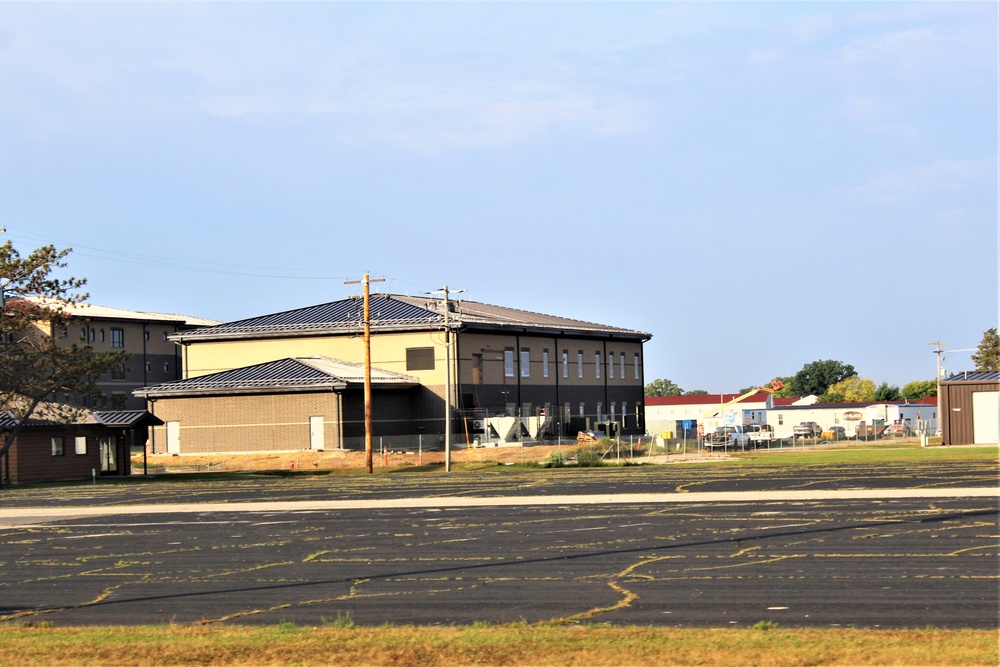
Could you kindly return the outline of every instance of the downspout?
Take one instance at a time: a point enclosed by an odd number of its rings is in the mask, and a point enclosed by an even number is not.
[[[612,370],[610,367],[605,367],[605,371],[602,376],[604,388],[604,409],[606,410],[610,407],[608,389],[608,378]],[[607,360],[607,342],[605,339],[602,343],[602,347],[601,364],[604,365]]]
[[[557,420],[558,428],[558,436],[562,436],[564,427],[563,421],[565,417],[560,400],[560,388],[561,362],[562,358],[560,350],[559,342],[559,337],[553,337],[555,365],[555,398],[554,413],[558,416]]]
[[[517,401],[515,411],[517,415],[523,416],[520,412],[522,404],[521,397],[521,379],[522,375],[521,362],[521,355],[520,336],[516,334],[515,339],[515,351],[514,351],[516,362],[515,366],[516,370],[516,385]]]

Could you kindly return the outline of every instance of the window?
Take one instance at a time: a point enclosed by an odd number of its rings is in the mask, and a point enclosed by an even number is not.
[[[406,371],[432,370],[435,368],[434,347],[421,347],[419,348],[406,348]]]
[[[640,369],[639,354],[635,352],[634,357],[634,379],[640,379]]]
[[[483,367],[483,353],[472,353],[472,384],[478,385],[482,383]]]
[[[105,331],[104,329],[100,329],[99,335],[99,339],[101,343],[107,342],[106,341],[105,335]]]
[[[59,436],[55,436],[51,438],[51,447],[53,456],[64,456],[64,441],[63,437]]]
[[[579,406],[579,417],[584,419],[585,415],[585,403],[580,401]]]
[[[124,348],[124,330],[120,328],[111,328],[111,348]]]
[[[168,333],[169,332],[165,331],[163,333],[163,340],[166,341],[168,340]]]
[[[111,380],[125,380],[126,367],[123,363],[117,363],[111,370]]]
[[[96,330],[90,328],[89,333],[89,343],[90,341],[92,343],[96,341]]]
[[[127,397],[125,393],[119,392],[113,392],[111,396],[111,405],[114,410],[120,410],[124,409],[127,401]]]
[[[783,425],[783,415],[779,413],[778,416],[778,423],[779,425]]]
[[[504,377],[514,377],[514,352],[513,348],[506,348],[504,351]]]
[[[578,353],[578,378],[584,378],[584,368],[583,353],[581,349]]]
[[[613,380],[615,376],[614,371],[615,366],[614,361],[614,353],[609,351],[608,356],[608,378]]]
[[[86,341],[87,339],[87,329],[85,328],[81,328],[81,332],[80,339]]]
[[[621,412],[623,424],[624,427],[624,424],[625,420],[628,415],[627,404],[628,403],[623,401],[621,407]]]
[[[568,378],[568,350],[564,349],[562,353],[562,374],[563,378]]]
[[[86,436],[75,436],[75,455],[87,455],[87,441]]]
[[[620,376],[623,381],[626,377],[626,362],[625,353],[620,353]]]
[[[549,349],[543,349],[543,354],[542,367],[543,377],[548,379],[549,375]]]
[[[610,406],[610,413],[609,417],[612,421],[616,420],[616,403],[611,401]]]
[[[598,402],[596,406],[596,415],[597,421],[603,421],[603,416],[602,412],[603,408],[603,402]]]
[[[520,353],[520,375],[525,378],[530,377],[530,350],[527,348],[521,348]]]
[[[164,362],[163,367],[164,374],[165,373],[169,373],[170,369],[170,367],[169,362]]]
[[[601,356],[600,352],[595,352],[595,378],[600,380],[601,376]]]
[[[149,341],[150,339],[150,333],[148,330],[144,330],[144,340]]]
[[[144,366],[145,372],[150,372],[151,370],[151,363],[146,361]]]

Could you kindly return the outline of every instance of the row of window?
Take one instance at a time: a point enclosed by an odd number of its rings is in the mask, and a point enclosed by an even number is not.
[[[93,328],[81,327],[81,339],[85,340],[91,343],[99,342],[103,343],[107,342],[106,332],[104,328],[97,329]],[[110,346],[113,348],[124,348],[124,328],[110,328]],[[144,330],[144,340],[150,341],[150,330]],[[164,341],[168,341],[169,331],[163,331],[162,335]],[[68,337],[68,330],[63,330],[63,337]]]
[[[55,436],[51,438],[52,456],[61,456],[65,455],[64,437],[60,436]],[[87,455],[87,438],[84,436],[76,436],[74,439],[74,453],[77,455]]]
[[[530,348],[520,348],[520,374],[523,379],[531,376],[531,357]],[[504,354],[504,373],[506,377],[515,377],[514,360],[514,348],[506,348]],[[608,352],[606,370],[608,379],[616,379],[616,356],[614,352]],[[617,355],[618,377],[623,380],[627,378],[626,353],[622,352]],[[565,348],[562,352],[561,365],[563,378],[568,378],[570,371],[570,353]],[[576,369],[578,378],[584,378],[585,354],[583,350],[578,350],[576,357]],[[548,378],[550,374],[550,358],[548,349],[543,349],[541,366],[543,378]],[[597,350],[594,354],[594,367],[595,379],[601,379],[603,361],[601,352]],[[640,353],[634,353],[632,363],[633,379],[640,380]]]

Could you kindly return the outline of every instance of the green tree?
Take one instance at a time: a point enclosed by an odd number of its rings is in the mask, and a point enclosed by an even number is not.
[[[656,379],[644,386],[644,396],[677,396],[683,394],[683,390],[671,381],[666,379]]]
[[[123,352],[95,353],[85,341],[57,344],[54,333],[66,330],[70,319],[64,306],[82,303],[88,296],[77,292],[86,282],[82,279],[53,277],[52,272],[68,266],[63,260],[71,249],[57,250],[51,245],[38,248],[23,258],[8,240],[0,249],[0,414],[9,413],[13,420],[0,425],[0,458],[6,454],[26,420],[40,410],[44,418],[56,421],[68,421],[80,414],[79,409],[47,402],[57,392],[83,396],[98,396],[95,380],[128,359]]]
[[[824,394],[820,397],[820,401],[826,403],[840,403],[867,402],[873,400],[876,389],[875,381],[867,378],[860,378],[855,374],[830,386]]]
[[[901,398],[905,400],[918,400],[930,396],[937,396],[937,384],[936,380],[919,380],[907,383],[901,390]]]
[[[976,352],[971,357],[977,371],[1000,371],[1000,336],[998,336],[997,327],[989,329],[985,332]]]
[[[822,397],[830,386],[855,374],[854,366],[839,361],[831,360],[819,360],[806,364],[789,382],[792,396],[806,396],[811,394]]]
[[[698,390],[692,390],[683,392],[683,395],[691,396],[692,395],[707,395],[709,392],[706,390],[696,389]]]
[[[897,401],[902,399],[902,395],[898,386],[888,384],[887,382],[883,382],[876,388],[874,398],[875,401]]]

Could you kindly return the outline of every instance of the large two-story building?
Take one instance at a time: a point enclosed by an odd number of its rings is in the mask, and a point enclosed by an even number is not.
[[[373,369],[373,433],[394,448],[437,444],[445,430],[446,398],[451,397],[452,430],[457,442],[500,441],[568,435],[612,421],[625,433],[644,433],[643,343],[651,337],[645,332],[470,301],[378,294],[370,299],[370,364]],[[154,446],[171,452],[284,450],[362,446],[364,432],[359,365],[365,359],[362,298],[353,298],[172,334],[167,338],[180,346],[185,379],[146,387],[136,392],[166,424],[154,432]]]

